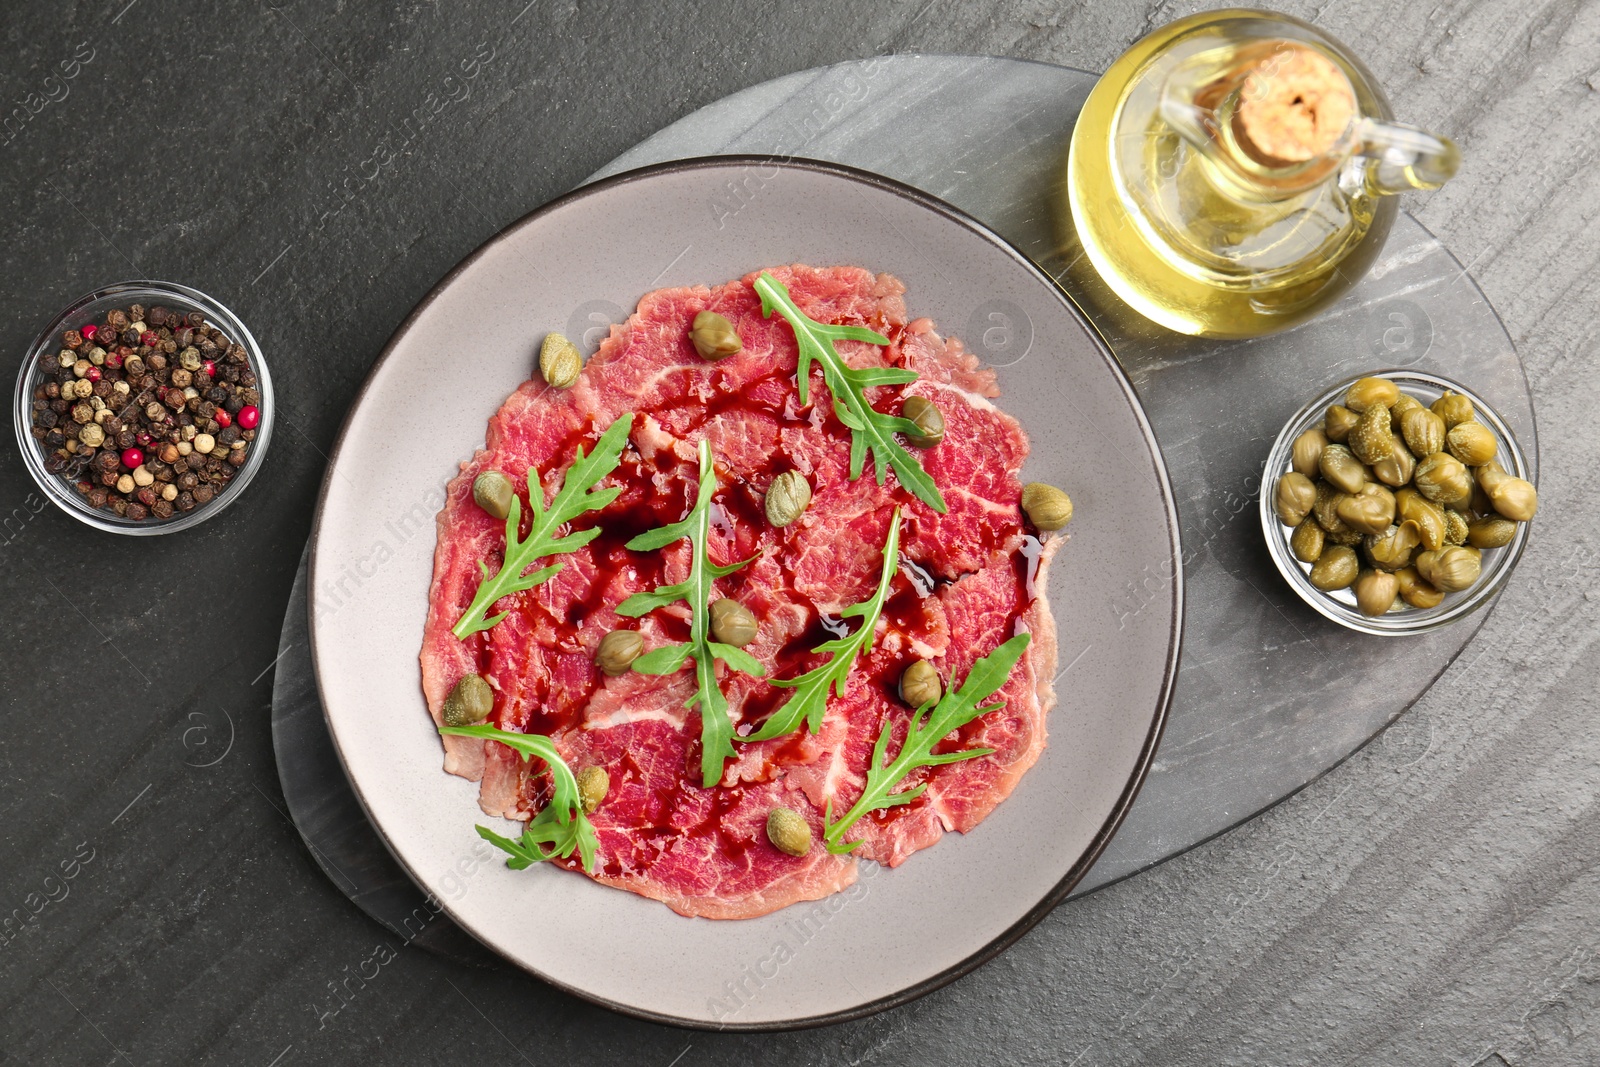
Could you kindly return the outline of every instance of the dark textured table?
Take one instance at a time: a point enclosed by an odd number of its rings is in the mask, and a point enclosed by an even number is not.
[[[367,366],[414,301],[482,239],[680,115],[743,86],[822,63],[892,51],[988,52],[1101,68],[1142,31],[1189,8],[955,3],[672,9],[509,3],[356,11],[298,2],[208,7],[158,0],[6,9],[1,179],[12,220],[3,256],[12,303],[1,345],[8,375],[40,321],[95,283],[142,274],[193,284],[223,298],[252,325],[273,363],[282,419],[266,469],[241,505],[191,533],[142,543],[96,535],[43,505],[17,461],[0,465],[6,731],[0,743],[0,904],[0,1063],[455,1063],[460,1061],[638,1063],[1433,1063],[1491,1067],[1594,1062],[1600,1053],[1599,739],[1589,727],[1596,703],[1594,524],[1581,520],[1600,449],[1592,429],[1600,182],[1587,169],[1600,126],[1600,6],[1498,3],[1425,10],[1363,2],[1290,8],[1358,46],[1406,119],[1458,136],[1469,162],[1454,184],[1407,206],[1469,265],[1518,342],[1539,406],[1544,512],[1525,561],[1485,630],[1415,709],[1352,760],[1265,816],[1174,861],[1061,908],[996,962],[929,998],[859,1024],[784,1036],[690,1034],[618,1018],[503,967],[472,971],[404,945],[362,916],[321,873],[284,816],[266,721],[278,630],[332,434]]]

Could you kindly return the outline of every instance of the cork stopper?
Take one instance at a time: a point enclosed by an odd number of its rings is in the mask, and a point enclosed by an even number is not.
[[[1266,166],[1281,167],[1304,163],[1330,151],[1346,133],[1356,113],[1354,91],[1345,73],[1323,54],[1306,46],[1285,42],[1255,63],[1244,78],[1234,119],[1234,133],[1241,147],[1258,162]]]

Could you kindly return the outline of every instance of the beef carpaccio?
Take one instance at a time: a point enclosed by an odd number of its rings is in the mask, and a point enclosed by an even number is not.
[[[665,289],[646,295],[628,321],[615,327],[570,390],[528,380],[490,420],[485,448],[461,467],[437,521],[438,539],[421,663],[426,701],[437,723],[451,687],[467,672],[481,673],[495,692],[492,726],[551,736],[574,770],[600,764],[611,780],[604,804],[591,817],[600,842],[595,880],[662,901],[683,915],[743,919],[839,891],[857,878],[857,855],[894,867],[950,830],[968,832],[1004,800],[1044,748],[1056,658],[1055,630],[1045,598],[1046,572],[1060,537],[1039,542],[1023,523],[1018,473],[1029,448],[1020,425],[991,402],[999,394],[994,375],[926,319],[908,319],[900,281],[859,268],[772,267],[803,312],[822,323],[866,325],[891,339],[888,347],[842,340],[837,351],[851,366],[896,365],[918,372],[916,383],[868,390],[873,407],[892,412],[911,394],[934,400],[947,420],[943,443],[916,454],[949,505],[940,516],[889,478],[849,478],[850,436],[835,416],[821,370],[813,366],[808,406],[798,401],[795,334],[783,317],[764,318],[752,275],[718,287]],[[747,649],[767,668],[766,680],[717,668],[737,735],[750,735],[790,694],[767,680],[793,678],[827,659],[809,650],[846,630],[837,614],[877,588],[890,515],[902,507],[901,562],[870,653],[859,658],[842,695],[830,698],[821,730],[736,746],[719,786],[701,787],[699,713],[683,706],[694,690],[693,674],[605,676],[593,663],[600,640],[613,628],[638,628],[647,649],[687,638],[688,610],[683,601],[634,620],[614,610],[630,594],[686,579],[692,558],[687,540],[647,554],[622,547],[634,535],[683,518],[695,501],[698,443],[712,444],[719,484],[708,553],[714,564],[756,560],[717,582],[713,597],[735,596],[756,615],[759,635]],[[622,486],[617,500],[573,525],[604,529],[549,582],[499,601],[504,621],[463,641],[450,632],[478,585],[480,559],[493,571],[504,554],[504,525],[473,503],[475,475],[497,468],[523,492],[528,468],[537,467],[549,497],[580,446],[588,450],[613,419],[635,412],[630,444],[602,487]],[[1004,702],[942,742],[941,751],[985,745],[992,755],[914,771],[901,788],[929,782],[919,799],[863,818],[852,833],[865,840],[852,856],[833,855],[821,845],[824,806],[843,813],[861,793],[874,740],[886,722],[902,737],[910,711],[897,697],[898,674],[916,657],[932,660],[947,688],[1002,642],[1023,630],[1033,634],[1027,654],[990,703]],[[491,814],[526,821],[548,800],[548,775],[497,742],[447,735],[445,769],[481,783],[480,806]],[[813,487],[812,503],[797,523],[775,529],[763,517],[762,500],[771,480],[788,469],[801,472]],[[701,359],[688,338],[691,321],[706,308],[727,317],[743,339],[743,352],[715,363]],[[808,818],[817,844],[802,858],[779,852],[765,835],[766,816],[777,805]]]

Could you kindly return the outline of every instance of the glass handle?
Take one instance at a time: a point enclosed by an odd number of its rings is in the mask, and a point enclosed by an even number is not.
[[[1356,131],[1359,155],[1375,164],[1369,170],[1369,186],[1377,193],[1387,195],[1412,190],[1427,190],[1439,188],[1457,173],[1461,155],[1453,142],[1408,125],[1365,118],[1361,120]]]

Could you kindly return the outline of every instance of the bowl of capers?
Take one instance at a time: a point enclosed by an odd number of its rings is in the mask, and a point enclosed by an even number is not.
[[[1461,619],[1494,599],[1523,552],[1538,499],[1530,469],[1512,433],[1490,406],[1458,382],[1411,370],[1380,371],[1342,383],[1307,404],[1289,420],[1267,457],[1259,512],[1269,552],[1286,581],[1312,608],[1336,623],[1366,633],[1385,636],[1422,633]]]

